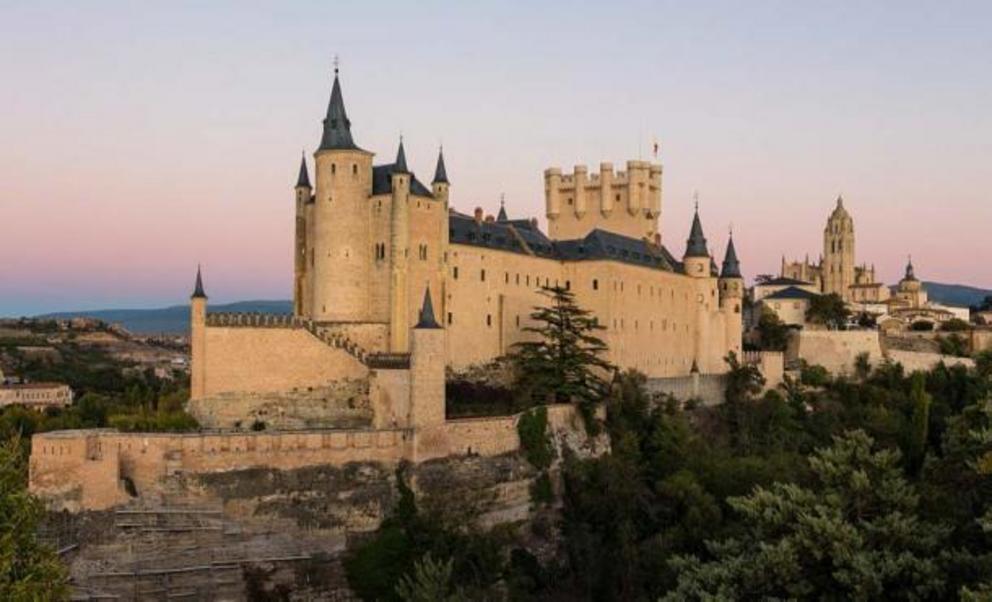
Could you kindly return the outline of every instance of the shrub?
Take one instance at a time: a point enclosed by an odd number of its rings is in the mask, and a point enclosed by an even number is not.
[[[522,449],[527,460],[536,468],[543,470],[550,466],[553,458],[553,451],[547,429],[547,411],[545,407],[539,406],[521,415],[518,421],[517,428]]]
[[[534,505],[547,505],[551,504],[554,498],[552,483],[548,471],[543,471],[535,480],[532,484],[530,490],[531,500]]]

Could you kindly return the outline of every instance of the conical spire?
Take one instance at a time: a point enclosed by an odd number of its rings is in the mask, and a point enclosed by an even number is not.
[[[908,261],[905,272],[905,280],[915,280],[916,278],[911,256],[909,256]]]
[[[731,234],[722,265],[720,276],[722,278],[741,278],[740,266],[736,253],[732,236]]]
[[[419,320],[415,328],[420,329],[436,329],[441,328],[435,318],[429,286],[425,289],[424,301],[419,316]]]
[[[307,188],[311,188],[310,180],[309,179],[305,154],[305,152],[301,158],[301,163],[296,188],[300,188],[303,187]]]
[[[704,236],[697,205],[686,249],[685,257],[709,257],[706,240]]]
[[[335,76],[326,116],[323,122],[324,127],[321,142],[318,150],[335,150],[358,149],[357,145],[354,143],[350,129],[350,121],[347,117],[337,71],[335,66]]]
[[[439,153],[434,177],[432,183],[440,183],[449,184],[449,181],[446,172],[443,153],[443,147],[439,149]]]
[[[409,173],[408,170],[402,136],[401,135],[393,173]]]
[[[207,295],[205,294],[202,282],[201,267],[198,265],[194,289],[193,293],[191,297],[193,299],[201,298],[206,299]]]
[[[501,193],[500,202],[500,209],[498,213],[497,220],[499,222],[504,222],[508,221],[508,216],[505,210],[505,200],[503,195]]]

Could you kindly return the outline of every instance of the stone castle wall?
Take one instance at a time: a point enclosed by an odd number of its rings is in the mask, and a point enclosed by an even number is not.
[[[872,365],[876,365],[884,359],[877,330],[833,331],[802,330],[792,335],[786,353],[786,362],[803,360],[812,365],[821,365],[833,374],[852,374],[855,360],[860,353],[867,353]]]
[[[392,466],[403,460],[421,461],[462,454],[493,456],[520,449],[516,426],[519,415],[511,416],[448,421],[438,427],[422,430],[400,429],[329,430],[289,432],[250,432],[186,433],[124,433],[109,429],[57,431],[35,435],[32,439],[29,486],[31,491],[45,499],[50,508],[73,511],[106,509],[130,500],[129,487],[140,497],[161,494],[168,478],[186,474],[218,473],[256,468],[289,470],[311,466],[343,466],[355,462],[371,462]],[[580,428],[571,405],[548,406],[549,423],[551,430],[566,430]]]

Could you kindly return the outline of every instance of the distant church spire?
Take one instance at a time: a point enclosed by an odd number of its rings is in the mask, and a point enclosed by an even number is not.
[[[437,322],[434,313],[429,287],[429,284],[425,291],[423,303],[419,316],[419,320],[415,328],[420,329],[436,329],[441,328]]]
[[[686,257],[708,257],[707,243],[704,235],[698,210],[698,198],[695,203],[695,211],[690,233],[685,254]]]
[[[915,272],[913,264],[911,255],[908,256],[908,261],[905,272],[905,280],[915,280]]]
[[[198,264],[196,277],[195,282],[194,290],[191,298],[195,299],[202,298],[206,300],[207,296],[204,291],[202,280],[201,269],[199,264]]]
[[[439,150],[439,151],[435,173],[432,183],[440,183],[449,184],[449,181],[446,172],[443,153],[443,146]]]
[[[401,135],[395,163],[394,173],[409,173],[408,171],[402,135]]]
[[[360,148],[353,141],[350,127],[350,121],[347,116],[345,108],[338,75],[337,59],[335,59],[334,78],[331,95],[326,116],[323,122],[323,133],[320,145],[318,150],[352,150]]]
[[[301,156],[301,162],[298,179],[296,186],[298,188],[304,187],[307,188],[311,188],[306,161],[305,152]]]
[[[500,209],[498,213],[497,220],[499,222],[504,222],[508,221],[508,216],[505,209],[505,196],[501,192],[500,199]]]

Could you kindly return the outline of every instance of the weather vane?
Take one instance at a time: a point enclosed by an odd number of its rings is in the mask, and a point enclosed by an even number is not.
[[[695,209],[698,213],[699,200],[699,197],[698,190],[694,190],[693,195]]]
[[[335,75],[337,75],[339,70],[339,57],[336,53],[333,57],[333,61],[334,71]]]

